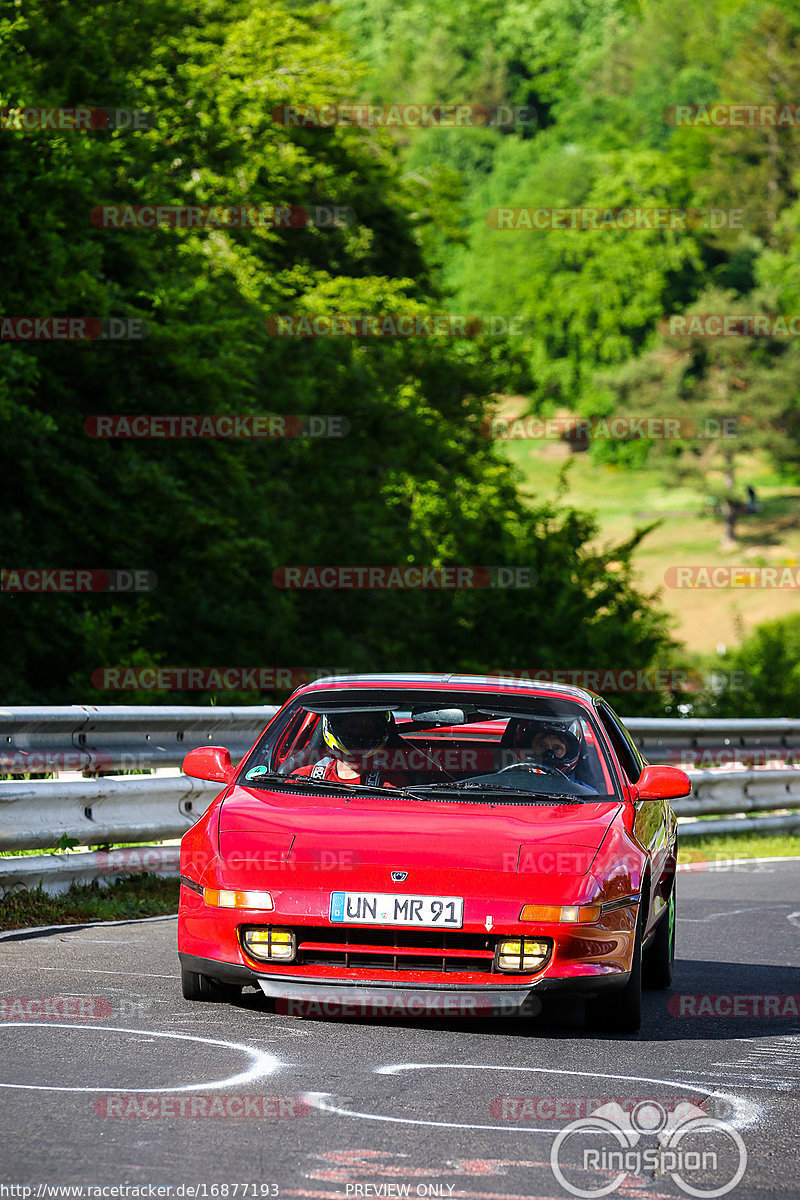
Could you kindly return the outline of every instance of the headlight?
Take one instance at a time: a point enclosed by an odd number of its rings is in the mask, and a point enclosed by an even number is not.
[[[601,904],[587,905],[553,906],[527,904],[523,907],[518,920],[527,922],[556,923],[591,923],[599,920],[601,913]]]
[[[292,930],[265,927],[267,928],[245,930],[243,934],[243,942],[246,949],[252,957],[266,961],[291,961],[295,955],[295,939]]]
[[[203,893],[205,903],[212,907],[243,909],[271,911],[275,907],[270,893],[265,891],[255,891],[221,890],[205,888]]]
[[[498,942],[496,954],[496,963],[498,970],[522,973],[533,973],[541,967],[548,957],[550,950],[550,941],[528,938],[504,938]]]

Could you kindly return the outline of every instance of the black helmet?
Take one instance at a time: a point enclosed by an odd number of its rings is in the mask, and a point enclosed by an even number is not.
[[[349,712],[326,714],[323,718],[322,734],[324,743],[336,758],[344,761],[359,762],[372,756],[386,744],[394,723],[391,711],[379,711],[377,712]]]
[[[528,720],[519,720],[514,733],[514,749],[526,752],[545,765],[556,766],[564,775],[569,775],[575,770],[583,749],[583,736],[578,721],[563,722]]]

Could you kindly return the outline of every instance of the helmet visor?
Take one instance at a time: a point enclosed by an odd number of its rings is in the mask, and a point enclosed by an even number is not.
[[[353,758],[363,758],[383,746],[388,738],[391,716],[389,712],[367,713],[332,714],[325,717],[323,739],[330,749]]]

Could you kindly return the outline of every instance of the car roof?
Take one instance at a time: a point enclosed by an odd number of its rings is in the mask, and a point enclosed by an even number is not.
[[[398,689],[402,687],[424,691],[451,687],[458,690],[497,694],[499,690],[508,695],[568,698],[588,706],[593,706],[595,693],[575,686],[516,677],[512,672],[491,675],[414,673],[396,673],[336,675],[324,677],[302,686],[293,693],[292,699],[325,691],[373,688]]]

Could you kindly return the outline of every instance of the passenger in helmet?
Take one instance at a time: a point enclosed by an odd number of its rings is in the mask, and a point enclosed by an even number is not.
[[[312,766],[301,767],[292,772],[293,776],[303,776],[350,784],[366,784],[372,786],[407,786],[408,778],[404,772],[392,769],[392,755],[380,753],[399,742],[392,711],[374,712],[350,712],[326,714],[322,716],[322,741],[329,753]]]
[[[516,724],[512,742],[514,749],[521,758],[556,768],[569,780],[596,791],[591,785],[577,778],[575,772],[584,750],[585,742],[579,722],[544,722],[533,720],[519,720]]]

